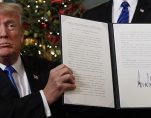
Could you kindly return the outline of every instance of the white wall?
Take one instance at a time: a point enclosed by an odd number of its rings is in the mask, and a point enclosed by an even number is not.
[[[92,8],[107,1],[110,1],[108,0],[84,0],[84,4],[85,8],[90,9],[88,8]]]

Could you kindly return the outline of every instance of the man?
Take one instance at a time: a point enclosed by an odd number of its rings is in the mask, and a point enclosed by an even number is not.
[[[124,0],[111,0],[101,5],[87,11],[83,16],[84,18],[92,20],[104,22],[111,23],[117,23],[117,20],[121,11],[121,7],[120,6],[123,1]],[[151,1],[149,0],[127,0],[127,2],[128,2],[130,6],[129,7],[129,23],[151,23]]]
[[[118,23],[118,19],[122,10],[121,5],[122,2],[127,1],[129,4],[128,11],[129,9],[129,21],[126,23],[151,23],[151,1],[149,0],[111,0],[107,2],[96,7],[86,11],[83,16],[83,18],[87,19],[92,20],[109,23]],[[81,115],[86,116],[98,118],[103,117],[101,118],[113,116],[120,118],[137,117],[148,117],[146,116],[150,115],[151,109],[141,109],[143,108],[137,109],[113,109],[92,107],[88,107],[84,109],[80,108],[82,109],[81,112],[79,112]],[[143,103],[143,100],[142,101]]]
[[[21,46],[23,42],[23,30],[21,17],[22,9],[20,5],[13,3],[0,3],[0,118],[45,118],[50,116],[55,118],[57,117],[62,118],[64,114],[63,109],[59,101],[62,95],[66,90],[70,90],[75,89],[74,77],[71,70],[66,66],[62,64],[57,66],[57,64],[46,61],[36,58],[20,56],[20,52]]]

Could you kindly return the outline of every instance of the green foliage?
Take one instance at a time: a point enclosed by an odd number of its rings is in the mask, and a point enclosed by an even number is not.
[[[39,56],[43,58],[45,58],[52,61],[56,61],[56,60],[60,59],[61,54],[60,41],[60,23],[59,18],[60,14],[64,14],[73,16],[80,17],[82,16],[84,9],[83,11],[82,4],[81,6],[83,0],[16,0],[16,2],[21,4],[23,7],[23,25],[25,30],[24,33],[25,41],[24,45],[22,49],[22,54],[25,55],[30,55]]]

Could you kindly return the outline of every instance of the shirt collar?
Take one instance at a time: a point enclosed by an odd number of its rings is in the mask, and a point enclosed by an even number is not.
[[[138,0],[113,0],[114,6],[114,8],[119,8],[120,10],[120,6],[123,1],[127,1],[131,7],[132,6],[134,5],[132,4],[137,4]]]
[[[11,65],[15,70],[15,71],[19,73],[20,69],[20,67],[22,66],[21,59],[21,58],[20,55],[16,62],[12,65]],[[5,69],[6,65],[5,65],[1,63],[0,62],[0,67],[3,71]]]

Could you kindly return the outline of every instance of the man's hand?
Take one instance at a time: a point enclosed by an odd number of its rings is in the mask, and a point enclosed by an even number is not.
[[[64,92],[68,90],[72,90],[76,88],[75,83],[75,79],[72,72],[66,65],[62,64],[58,66],[50,71],[49,76],[49,78],[47,84],[44,89],[45,90],[43,90],[49,105],[51,105],[55,100],[56,102],[57,98],[61,96]]]

